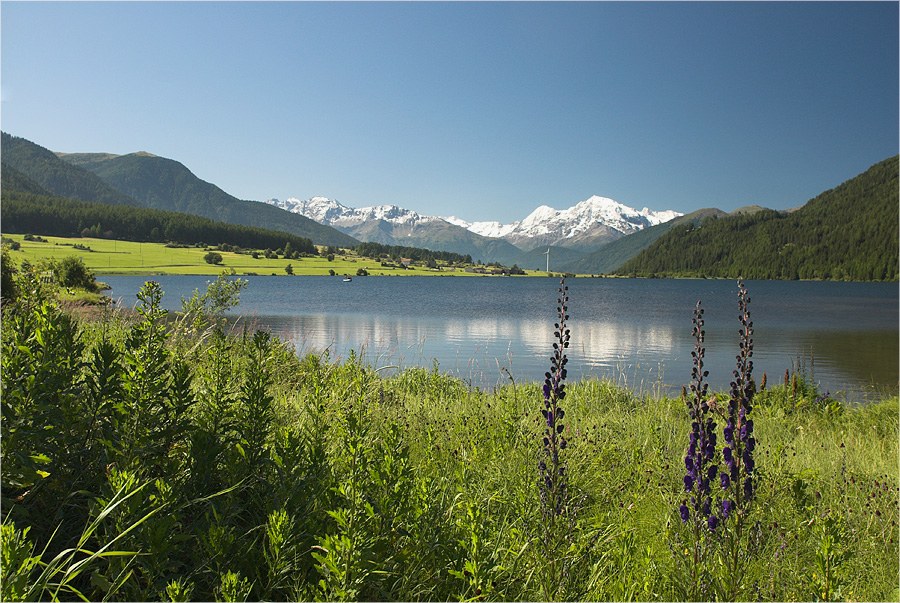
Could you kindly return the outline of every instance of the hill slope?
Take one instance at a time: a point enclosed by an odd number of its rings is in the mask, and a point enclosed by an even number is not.
[[[180,162],[141,152],[121,156],[85,153],[60,155],[62,160],[90,171],[116,189],[136,199],[146,207],[191,214],[229,223],[281,231],[312,239],[315,243],[325,245],[353,246],[358,243],[356,239],[327,226],[322,225],[302,216],[290,213],[263,203],[240,200],[226,193],[216,186],[197,177]]]
[[[856,177],[816,197],[794,212],[761,211],[729,217],[708,219],[700,225],[673,229],[616,271],[617,274],[643,276],[696,276],[768,279],[885,280],[897,280],[900,252],[898,238],[898,156],[879,162]]]
[[[38,185],[47,192],[57,196],[82,201],[97,202],[109,205],[120,205],[141,206],[139,202],[107,183],[101,178],[87,170],[60,160],[55,153],[30,141],[2,132],[0,142],[0,148],[4,165],[12,168]]]
[[[30,178],[8,165],[4,162],[0,162],[0,190],[5,191],[15,191],[29,193],[37,195],[52,196],[52,194]]]
[[[723,211],[716,209],[701,209],[660,224],[654,225],[608,243],[597,250],[576,260],[560,265],[558,270],[583,274],[607,274],[613,271],[645,249],[649,247],[670,230],[679,225],[691,223],[698,224],[708,217],[727,215]]]

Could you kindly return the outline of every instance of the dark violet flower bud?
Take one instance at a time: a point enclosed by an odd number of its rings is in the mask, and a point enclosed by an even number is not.
[[[748,477],[745,479],[743,487],[745,499],[750,500],[748,499],[752,498],[753,492],[752,478]]]
[[[726,446],[722,451],[722,455],[724,460],[730,467],[733,463],[733,457],[731,448]]]
[[[693,477],[689,475],[686,475],[683,480],[684,482],[685,491],[687,492],[691,491],[693,487],[694,481]]]
[[[693,459],[689,456],[688,456],[686,457],[685,458],[685,466],[688,471],[692,471],[694,467],[694,463]]]
[[[744,468],[746,473],[748,474],[752,473],[755,466],[754,460],[749,452],[745,451],[743,458]]]
[[[715,465],[713,465],[708,468],[707,472],[707,476],[710,482],[711,481],[715,480],[718,471],[718,467]]]
[[[722,513],[723,519],[728,519],[731,513],[733,506],[732,501],[728,500],[722,500]]]
[[[730,485],[730,478],[728,474],[723,471],[720,475],[720,480],[721,486],[723,490],[727,490]]]
[[[680,507],[680,511],[681,517],[683,523],[687,523],[689,519],[690,515],[688,507],[686,505],[682,504]]]
[[[747,439],[745,451],[746,450],[752,453],[755,448],[756,439],[751,437]]]
[[[718,519],[715,515],[711,515],[708,520],[708,527],[710,531],[714,531],[718,525]]]
[[[701,510],[703,515],[708,517],[711,511],[710,499],[708,497],[704,502]]]

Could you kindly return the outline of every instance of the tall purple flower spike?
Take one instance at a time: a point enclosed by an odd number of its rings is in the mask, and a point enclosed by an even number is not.
[[[728,484],[723,480],[722,487],[727,490],[730,485],[734,483],[733,500],[724,501],[729,503],[729,512],[743,507],[752,500],[755,494],[754,470],[755,466],[753,455],[756,443],[753,433],[753,421],[750,417],[752,409],[752,400],[755,393],[755,385],[752,379],[753,324],[750,318],[749,305],[750,301],[743,280],[738,280],[739,294],[740,352],[736,358],[737,366],[733,373],[735,379],[731,383],[731,397],[729,401],[727,424],[723,432],[726,445],[723,449],[723,458],[727,466],[730,479]]]
[[[690,507],[687,500],[678,508],[683,522],[687,523],[693,516],[697,522],[705,522],[709,530],[715,530],[719,523],[718,517],[713,514],[713,503],[712,486],[718,475],[718,466],[714,463],[716,447],[716,422],[708,416],[709,406],[707,399],[708,384],[704,380],[708,375],[708,371],[703,371],[703,362],[705,351],[703,344],[705,333],[703,329],[703,310],[698,300],[693,319],[693,335],[696,341],[692,357],[693,361],[691,395],[686,401],[692,422],[688,448],[684,461],[687,472],[684,478],[685,493],[690,494]]]
[[[555,517],[563,513],[567,494],[566,483],[566,468],[560,458],[560,452],[567,447],[567,442],[563,434],[564,430],[563,419],[566,412],[558,405],[565,397],[565,386],[567,357],[564,350],[569,346],[570,332],[565,323],[569,317],[567,313],[568,291],[564,277],[560,282],[557,312],[559,321],[555,323],[553,351],[551,358],[551,370],[545,374],[545,381],[543,387],[544,406],[542,413],[546,421],[546,426],[542,440],[543,444],[543,458],[539,463],[540,478],[539,487],[543,512],[552,522]]]

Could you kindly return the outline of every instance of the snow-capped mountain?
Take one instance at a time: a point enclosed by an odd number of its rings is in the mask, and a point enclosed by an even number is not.
[[[353,209],[325,197],[313,197],[304,201],[294,198],[285,200],[269,199],[268,203],[336,228],[361,240],[433,248],[436,244],[468,246],[472,239],[461,234],[467,232],[478,240],[479,248],[483,248],[487,241],[500,239],[526,252],[540,246],[557,245],[585,251],[592,251],[603,244],[682,215],[672,210],[655,212],[645,207],[640,211],[604,197],[594,196],[567,209],[558,210],[543,204],[522,220],[506,224],[498,222],[469,222],[455,216],[445,217],[426,216],[394,205],[386,205]],[[500,253],[505,256],[512,252],[505,247]],[[456,251],[446,245],[443,250]]]
[[[331,226],[352,227],[376,220],[383,220],[393,224],[411,226],[418,224],[441,220],[441,218],[420,215],[416,212],[393,205],[386,205],[367,207],[355,209],[345,206],[337,201],[320,196],[316,196],[304,201],[294,198],[289,198],[283,201],[276,199],[271,199],[266,202],[293,213],[298,213],[312,219],[317,222]]]
[[[639,211],[608,198],[593,196],[565,210],[558,210],[545,205],[539,207],[523,220],[507,224],[496,222],[481,222],[469,223],[456,217],[445,218],[448,222],[461,226],[484,236],[502,238],[523,249],[531,249],[538,246],[555,245],[579,248],[591,248],[650,226],[671,220],[683,214],[670,210],[655,212],[645,207]]]

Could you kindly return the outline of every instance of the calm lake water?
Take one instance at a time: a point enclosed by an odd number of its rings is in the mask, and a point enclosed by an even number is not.
[[[284,276],[249,276],[236,313],[294,344],[298,352],[329,350],[332,358],[346,358],[352,348],[375,367],[421,365],[452,373],[481,388],[509,382],[503,368],[518,382],[543,380],[552,350],[558,282],[557,278],[359,277],[347,284],[339,277]],[[678,391],[691,380],[692,310],[700,299],[705,310],[706,365],[712,390],[728,391],[738,351],[737,283],[722,280],[610,279],[569,279],[571,344],[568,350],[570,379],[586,376],[607,377],[639,391]],[[754,328],[754,375],[758,382],[765,371],[770,384],[782,381],[785,369],[801,365],[825,393],[855,403],[898,392],[898,287],[897,283],[747,281]],[[208,276],[158,276],[167,309],[180,310],[182,299],[214,279]],[[107,276],[100,278],[112,286],[111,296],[132,307],[136,292],[148,277]]]

